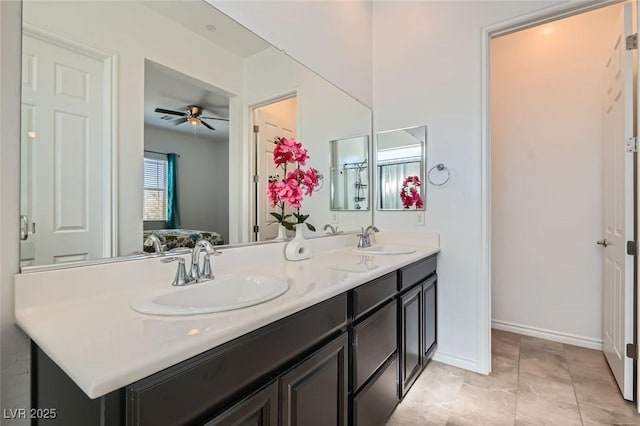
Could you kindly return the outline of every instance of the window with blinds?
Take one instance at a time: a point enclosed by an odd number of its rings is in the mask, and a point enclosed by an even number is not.
[[[167,198],[168,200],[167,187],[168,176],[167,174],[168,164],[167,160],[162,159],[144,158],[144,205],[143,220],[148,221],[167,221]]]

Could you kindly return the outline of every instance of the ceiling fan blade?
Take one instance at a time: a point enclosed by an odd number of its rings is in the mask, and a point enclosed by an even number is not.
[[[207,123],[201,120],[201,123],[206,127],[211,130],[215,130],[215,128],[214,128]]]
[[[169,114],[172,115],[185,116],[188,114],[185,112],[181,112],[169,110],[161,108],[156,108],[154,111],[157,113]]]
[[[201,116],[198,118],[204,119],[208,119],[224,121],[228,121],[230,120],[225,118],[211,117],[205,117]]]
[[[174,126],[176,126],[184,123],[188,121],[188,120],[185,116],[184,118],[180,118],[171,122]]]

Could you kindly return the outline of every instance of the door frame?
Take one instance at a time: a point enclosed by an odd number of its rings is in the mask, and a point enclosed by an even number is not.
[[[103,227],[102,250],[106,257],[117,257],[118,245],[118,140],[118,82],[117,77],[118,57],[105,52],[25,23],[23,27],[23,34],[77,53],[102,62],[104,77],[103,95],[105,99],[109,100],[110,106],[104,109],[103,116],[103,139],[105,143],[103,155],[105,160],[103,170],[103,202],[111,207],[103,213],[104,229]]]
[[[253,181],[253,176],[257,175],[258,171],[258,161],[257,157],[258,153],[256,135],[253,130],[255,125],[255,112],[262,107],[296,97],[296,115],[297,135],[300,131],[299,90],[296,88],[291,90],[282,92],[271,97],[251,102],[248,106],[247,110],[249,117],[249,124],[248,128],[249,134],[249,171],[251,175],[249,178],[249,201],[250,211],[248,229],[249,230],[250,242],[257,242],[256,234],[253,230],[253,226],[258,224],[258,218],[259,214],[258,209],[257,191],[258,183]]]
[[[480,264],[478,270],[478,368],[481,373],[487,374],[491,373],[491,323],[492,319],[491,298],[491,243],[491,160],[490,111],[490,43],[492,38],[500,35],[504,35],[560,19],[565,18],[615,4],[624,3],[629,0],[594,0],[581,3],[562,4],[546,8],[511,19],[487,26],[482,28],[481,43],[481,172],[480,180],[481,190],[481,206],[480,216],[481,220],[480,257]],[[635,314],[635,329],[634,334],[636,342],[640,341],[637,312]],[[634,261],[636,271],[638,266],[638,255]],[[638,300],[638,292],[635,293],[635,306]],[[640,389],[640,382],[637,377],[636,387]],[[636,201],[639,194],[638,188],[636,188]],[[636,183],[638,180],[638,170],[636,169]],[[639,213],[636,207],[636,216]]]

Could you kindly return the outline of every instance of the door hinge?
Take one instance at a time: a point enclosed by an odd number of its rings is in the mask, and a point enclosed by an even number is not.
[[[253,231],[254,233],[258,233],[259,231],[259,225],[254,225],[253,227]]]
[[[253,128],[253,132],[255,133],[259,133],[259,127],[258,125],[254,125]]]
[[[636,241],[627,241],[626,250],[628,255],[637,256],[638,254],[638,246]]]
[[[626,151],[629,152],[634,153],[638,152],[638,138],[635,136],[631,137],[630,136],[627,140],[626,147]]]
[[[638,38],[637,33],[634,33],[634,34],[627,36],[625,40],[626,50],[634,50],[638,48]]]
[[[253,183],[259,183],[259,175],[253,175]]]
[[[637,360],[638,358],[638,345],[634,344],[627,344],[626,347],[626,356],[633,359]]]

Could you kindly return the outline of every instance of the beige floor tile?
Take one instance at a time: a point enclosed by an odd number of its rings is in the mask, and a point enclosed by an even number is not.
[[[473,424],[473,422],[478,425],[507,425],[512,426],[513,422],[516,405],[516,394],[515,389],[493,388],[481,387],[472,385],[465,383],[461,389],[458,399],[451,405],[452,411],[449,417],[449,422],[454,422],[454,424]]]
[[[492,371],[490,375],[484,375],[468,371],[464,378],[464,383],[473,386],[486,389],[495,390],[515,391],[518,383],[518,366],[517,361],[495,355],[492,358]]]
[[[547,426],[545,425],[582,426],[580,414],[577,403],[575,399],[571,402],[567,402],[559,400],[554,400],[542,395],[524,391],[519,391],[517,399],[516,418],[516,425]]]
[[[430,363],[386,424],[394,426],[520,426],[625,425],[640,425],[640,416],[636,412],[635,405],[622,399],[602,352],[494,330],[492,336],[492,374],[487,376],[470,372],[436,362]]]
[[[520,336],[512,333],[496,330],[492,334],[492,354],[506,358],[516,360],[519,358],[520,342]]]
[[[526,336],[521,336],[521,348],[524,346],[532,346],[554,351],[564,352],[564,345],[561,343],[547,340],[534,337]]]
[[[534,375],[521,371],[518,378],[518,396],[523,395],[530,397],[534,396],[540,399],[545,399],[553,401],[558,401],[565,404],[577,404],[574,388],[570,381],[560,381],[537,375]]]
[[[583,423],[586,426],[605,425],[640,425],[640,416],[636,411],[633,403],[626,403],[627,408],[622,410],[619,408],[603,408],[594,406],[580,401],[580,411],[582,415]]]

